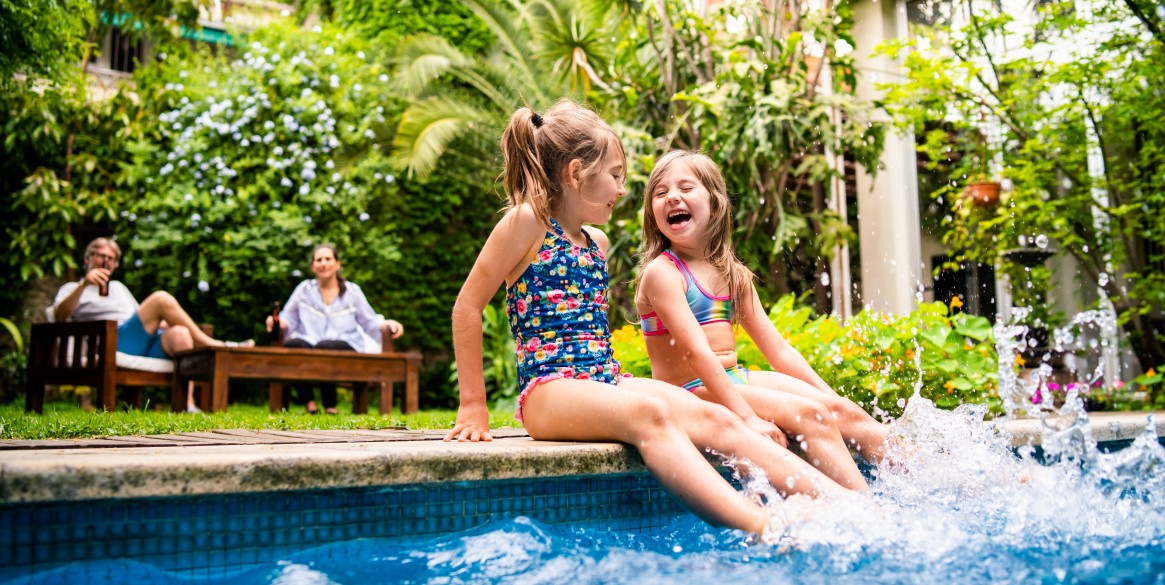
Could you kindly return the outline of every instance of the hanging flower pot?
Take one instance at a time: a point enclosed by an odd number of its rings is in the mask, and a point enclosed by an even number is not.
[[[808,85],[813,86],[817,85],[818,78],[823,60],[821,56],[806,55],[804,59],[806,66],[806,80]]]
[[[998,203],[1001,191],[1001,183],[990,180],[978,180],[968,184],[964,191],[964,196],[970,200],[971,204],[980,207],[990,207]]]

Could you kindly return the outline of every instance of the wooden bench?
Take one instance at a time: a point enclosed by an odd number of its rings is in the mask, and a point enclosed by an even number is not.
[[[190,379],[210,381],[210,398],[208,412],[226,411],[228,404],[228,389],[230,379],[260,379],[269,381],[269,407],[273,412],[284,408],[283,382],[326,382],[354,384],[353,414],[366,414],[368,402],[367,386],[375,383],[380,385],[380,414],[391,414],[393,403],[393,382],[405,383],[405,394],[402,401],[402,412],[407,414],[418,411],[419,368],[422,357],[419,352],[360,353],[348,351],[266,347],[207,347],[178,353],[174,357],[174,400],[178,400],[177,389]]]

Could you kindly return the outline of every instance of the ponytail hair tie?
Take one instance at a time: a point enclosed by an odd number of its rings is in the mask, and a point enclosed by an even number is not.
[[[535,128],[539,128],[543,126],[544,121],[543,117],[536,113],[531,118],[532,123]]]

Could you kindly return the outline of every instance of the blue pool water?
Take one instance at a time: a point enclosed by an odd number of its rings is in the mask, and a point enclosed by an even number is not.
[[[892,454],[895,462],[872,469],[871,493],[821,501],[776,498],[755,478],[741,478],[742,489],[768,501],[775,532],[768,542],[755,542],[736,531],[712,528],[678,509],[651,478],[643,475],[354,490],[120,502],[0,507],[0,581],[11,583],[317,584],[402,583],[902,583],[931,582],[974,583],[1165,583],[1165,443],[1149,430],[1130,444],[1096,445],[1085,422],[1044,433],[1041,450],[1014,449],[975,411],[944,412],[914,401],[894,427],[907,440]]]

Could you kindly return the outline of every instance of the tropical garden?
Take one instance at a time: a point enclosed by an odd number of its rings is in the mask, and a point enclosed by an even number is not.
[[[951,303],[923,303],[906,316],[865,311],[842,323],[822,301],[820,272],[842,243],[858,244],[853,228],[824,202],[825,186],[844,173],[832,152],[875,174],[887,132],[910,130],[918,139],[920,158],[944,181],[928,196],[936,235],[959,259],[1000,262],[1035,307],[1050,287],[1048,274],[1010,266],[1003,253],[1021,238],[1045,237],[1105,291],[1093,304],[1111,306],[1143,373],[1120,388],[1148,393],[1138,406],[1165,406],[1158,366],[1165,363],[1161,312],[1165,304],[1164,249],[1165,135],[1156,121],[1165,111],[1165,17],[1146,0],[1103,0],[1071,11],[1062,3],[1041,3],[1034,26],[1018,29],[1013,16],[990,5],[936,4],[928,9],[944,14],[879,50],[901,61],[906,75],[876,103],[860,99],[853,11],[848,3],[749,2],[518,0],[499,1],[303,0],[259,26],[231,28],[226,40],[198,40],[198,0],[24,0],[0,7],[0,185],[6,286],[2,292],[2,432],[37,425],[20,413],[28,327],[44,308],[24,301],[34,291],[75,277],[81,248],[96,235],[116,234],[125,254],[119,276],[136,293],[165,288],[224,338],[264,338],[263,317],[303,279],[311,246],[328,241],[344,251],[345,276],[363,287],[375,309],[404,323],[407,333],[396,345],[424,351],[421,406],[441,412],[457,405],[449,316],[458,289],[503,205],[498,137],[514,108],[545,108],[564,95],[585,102],[613,124],[629,155],[628,191],[608,227],[616,354],[633,373],[649,375],[631,301],[641,222],[641,190],[656,157],[674,148],[702,149],[724,169],[737,212],[734,239],[778,328],[832,385],[879,415],[895,416],[916,391],[945,408],[977,402],[1001,413],[994,324]],[[500,299],[484,315],[487,383],[499,413],[511,404],[517,391],[509,334]],[[150,47],[128,81],[99,96],[86,72],[110,26]],[[961,195],[967,184],[983,177],[1004,184],[996,206],[974,206]],[[243,422],[211,417],[208,424],[293,426],[329,424],[257,411]],[[1129,406],[1118,388],[1096,388],[1101,406]],[[750,367],[768,367],[743,335],[739,355]],[[261,403],[258,387],[232,390],[232,401]],[[1051,326],[1067,318],[1047,311],[1035,316]],[[397,424],[365,421],[344,416],[342,425]],[[91,433],[121,432],[95,421]],[[443,426],[451,417],[408,423]]]

